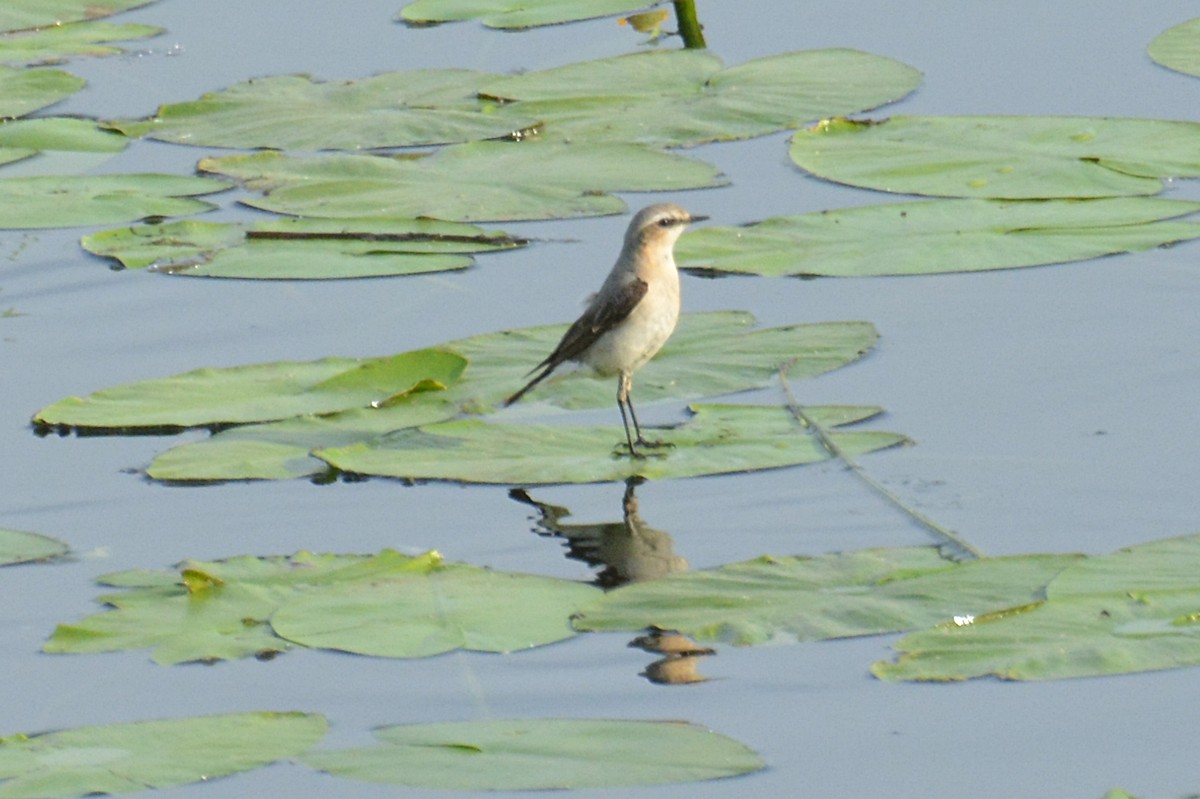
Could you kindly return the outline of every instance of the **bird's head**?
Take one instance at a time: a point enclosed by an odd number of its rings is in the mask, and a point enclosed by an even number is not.
[[[626,233],[625,242],[626,248],[651,246],[655,245],[671,247],[689,223],[708,219],[704,216],[694,216],[681,207],[673,204],[666,203],[648,206],[637,213],[633,218]]]

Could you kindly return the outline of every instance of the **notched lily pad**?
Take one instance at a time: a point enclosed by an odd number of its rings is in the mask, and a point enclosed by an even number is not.
[[[59,625],[44,650],[55,653],[88,653],[153,648],[155,662],[162,664],[271,656],[297,645],[391,657],[422,657],[459,648],[503,652],[545,644],[573,636],[567,618],[598,590],[580,583],[528,575],[500,573],[460,564],[446,564],[435,551],[412,558],[387,549],[376,555],[322,555],[303,552],[290,557],[253,558],[248,556],[213,562],[185,562],[174,572],[131,571],[101,577],[103,584],[133,589],[99,598],[111,608],[74,624]]]
[[[302,759],[311,766],[337,776],[379,783],[419,788],[469,791],[577,789],[669,784],[724,778],[760,770],[766,765],[751,749],[711,730],[681,722],[586,719],[502,719],[485,721],[394,726],[375,730],[379,744],[360,748],[313,751]]]
[[[830,457],[817,438],[797,424],[786,408],[772,406],[692,405],[692,419],[670,430],[643,430],[670,443],[643,460],[623,455],[619,424],[591,426],[505,424],[475,420],[461,420],[396,431],[372,441],[312,453],[341,471],[364,475],[520,485],[616,481],[638,476],[653,479],[703,476],[783,467],[818,462]],[[906,443],[905,436],[888,432],[835,430],[829,434],[845,452],[856,455]],[[881,411],[877,408],[811,407],[806,410],[831,427],[870,418]]]
[[[214,206],[193,197],[222,191],[230,187],[226,182],[207,178],[158,174],[110,174],[104,175],[43,176],[17,177],[0,179],[0,228],[28,229],[110,224],[158,216],[178,216],[209,210]]]
[[[383,156],[342,154],[310,157],[291,157],[275,152],[201,159],[199,169],[243,181],[250,189],[268,193],[264,199],[243,201],[247,205],[289,215],[327,217],[391,216],[466,221],[507,221],[611,214],[623,212],[626,205],[609,191],[653,191],[711,187],[725,183],[715,168],[705,163],[649,148],[626,144],[600,144],[581,146],[548,142],[476,142],[444,148],[430,154]]]
[[[68,548],[66,544],[43,535],[0,528],[0,565],[5,565],[48,560],[66,555]]]
[[[688,49],[643,52],[487,81],[480,86],[485,95],[505,100],[498,113],[541,120],[543,136],[579,143],[622,141],[675,147],[761,136],[821,118],[867,110],[904,97],[921,83],[920,72],[895,60],[845,48],[784,53],[725,68],[719,58],[706,51]]]
[[[576,616],[575,627],[590,631],[622,630],[633,631],[652,626],[675,630],[704,641],[725,641],[739,645],[871,635],[914,629],[951,617],[977,614],[1035,599],[1053,577],[1081,557],[1042,555],[983,559],[957,564],[943,559],[934,547],[865,550],[812,557],[764,557],[711,570],[673,574],[659,580],[622,586],[599,599]]]
[[[1152,198],[1115,198],[1091,200],[1001,201],[964,199],[883,204],[773,218],[742,227],[707,227],[684,234],[675,250],[680,267],[704,271],[780,276],[788,275],[849,277],[943,273],[1015,268],[1089,259],[1105,255],[1143,250],[1200,236],[1200,225],[1192,221],[1168,221],[1200,210],[1200,203]]]
[[[422,220],[371,218],[338,220],[286,219],[247,224],[217,223],[189,220],[116,229],[83,237],[81,245],[91,253],[115,259],[128,268],[149,268],[166,273],[189,276],[258,279],[335,279],[418,274],[467,268],[474,262],[468,254],[524,246],[524,240],[469,225]]]
[[[322,715],[293,712],[254,712],[85,727],[45,733],[10,735],[0,738],[0,797],[7,799],[51,799],[128,793],[197,783],[258,768],[303,753],[321,739],[327,731],[327,721]]]
[[[973,618],[969,624],[944,624],[903,637],[895,646],[900,654],[894,662],[878,661],[871,670],[883,680],[950,681],[989,676],[1012,680],[1041,680],[1119,674],[1200,665],[1200,536],[1193,535],[1134,546],[1109,555],[1079,561],[1049,581],[1043,601],[1015,605]]]
[[[939,117],[896,116],[879,122],[830,119],[794,134],[790,151],[793,162],[815,175],[836,182],[890,192],[942,196],[1015,199],[1092,198],[1155,194],[1162,190],[1162,179],[1172,177],[1200,177],[1200,123],[1136,118],[986,116]]]

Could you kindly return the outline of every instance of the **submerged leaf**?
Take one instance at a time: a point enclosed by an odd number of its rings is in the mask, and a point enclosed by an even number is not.
[[[876,123],[833,118],[794,134],[790,152],[793,162],[819,177],[846,184],[897,193],[1007,199],[1091,198],[1158,194],[1164,177],[1200,177],[1200,123],[1128,118],[983,116],[937,117],[896,116]]]
[[[646,430],[670,443],[646,459],[634,459],[619,451],[623,446],[619,426],[520,425],[461,420],[395,431],[371,442],[315,451],[316,455],[342,471],[366,475],[520,485],[616,481],[638,476],[653,479],[689,477],[769,469],[828,460],[829,454],[811,434],[799,426],[786,409],[772,406],[728,405],[694,405],[692,420],[669,430]],[[903,435],[872,431],[834,431],[828,435],[849,454],[860,454],[906,443]],[[808,411],[832,425],[869,418],[881,410],[876,408],[811,407]]]
[[[775,276],[789,275],[846,277],[942,273],[1014,268],[1081,260],[1117,253],[1142,250],[1200,236],[1200,225],[1193,222],[1164,221],[1200,210],[1200,203],[1152,198],[1114,198],[1082,201],[1070,200],[1025,201],[947,200],[883,204],[773,218],[742,227],[708,227],[684,234],[675,250],[681,268]]]
[[[583,146],[529,140],[525,142],[476,142],[444,148],[431,154],[388,156],[338,154],[303,158],[273,152],[202,159],[199,169],[244,181],[250,189],[268,192],[264,199],[244,201],[247,205],[286,214],[323,217],[400,216],[464,221],[523,220],[621,213],[626,204],[606,192],[700,188],[724,184],[716,169],[706,163],[636,145],[602,144]]]
[[[37,176],[0,179],[0,228],[44,228],[110,224],[155,216],[176,216],[208,210],[214,206],[192,197],[226,190],[230,185],[222,181],[199,177],[158,174],[112,174],[108,175]]]
[[[0,796],[4,799],[52,799],[107,794],[119,794],[197,783],[223,776],[248,771],[305,752],[325,735],[328,725],[323,715],[292,712],[253,712],[85,727],[32,735],[11,735],[0,738]]]
[[[944,560],[934,547],[865,550],[814,557],[766,557],[705,571],[677,573],[656,581],[627,585],[610,592],[576,616],[578,630],[637,630],[652,626],[675,630],[701,640],[723,640],[742,645],[784,640],[812,640],[869,635],[913,629],[955,616],[976,615],[1036,598],[1050,579],[1080,556],[1025,556],[954,563]]]
[[[45,560],[65,555],[69,548],[60,541],[38,534],[0,528],[0,565],[5,565]]]
[[[363,748],[313,751],[302,758],[309,765],[335,775],[373,782],[421,788],[473,791],[605,788],[690,782],[728,777],[760,770],[766,766],[754,752],[738,742],[704,728],[680,722],[571,719],[524,719],[394,726],[374,731],[381,743]]]
[[[281,219],[248,224],[216,223],[189,220],[116,229],[83,237],[81,245],[90,252],[119,260],[127,268],[148,267],[174,275],[258,279],[336,279],[424,273],[466,268],[474,262],[466,253],[521,247],[524,241],[469,225],[413,219],[371,218],[334,220],[306,219]]]

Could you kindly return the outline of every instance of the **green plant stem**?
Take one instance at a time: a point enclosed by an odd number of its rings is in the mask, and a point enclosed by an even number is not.
[[[679,32],[687,49],[706,49],[707,45],[704,38],[702,27],[697,18],[694,0],[673,0]]]
[[[840,447],[797,401],[787,380],[787,370],[789,365],[785,364],[778,372],[787,400],[787,407],[792,416],[813,435],[830,456],[842,462],[861,480],[878,495],[907,515],[941,542],[940,547],[946,557],[956,561],[974,560],[985,556],[981,551],[954,531],[942,525],[905,503],[870,475]]]

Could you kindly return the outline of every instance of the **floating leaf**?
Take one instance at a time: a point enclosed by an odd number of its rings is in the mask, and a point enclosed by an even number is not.
[[[754,331],[755,317],[745,312],[683,313],[676,331],[657,356],[637,374],[635,396],[639,405],[667,398],[676,400],[717,396],[770,385],[777,381],[779,369],[787,364],[790,379],[816,376],[856,361],[873,347],[878,335],[873,325],[863,322],[839,322],[785,326]],[[514,393],[523,383],[522,377],[552,350],[566,330],[566,325],[550,325],[494,333],[447,343],[447,347],[467,357],[470,362],[465,380],[450,393],[472,407],[491,405]],[[539,401],[570,409],[609,407],[614,404],[615,380],[581,370],[572,373],[565,370],[542,383],[522,404]]]
[[[1200,76],[1200,17],[1177,25],[1158,35],[1148,46],[1148,53],[1151,59],[1169,69],[1195,76]]]
[[[68,547],[60,541],[38,534],[0,528],[0,565],[5,565],[52,559],[66,554]]]
[[[93,22],[86,22],[45,27],[0,37],[0,63],[19,64],[44,63],[75,55],[96,56],[106,56],[122,52],[121,48],[108,44],[112,42],[147,38],[161,34],[163,30],[152,26],[131,24],[121,25]]]
[[[6,0],[0,8],[0,31],[13,31],[61,25],[66,23],[100,18],[133,8],[149,5],[153,0],[72,0]]]
[[[832,118],[794,135],[790,152],[793,161],[814,175],[841,183],[898,193],[989,198],[1086,198],[1157,194],[1165,177],[1200,177],[1200,123],[1128,118],[981,116],[941,117],[896,116],[886,120],[871,123]]]
[[[86,727],[33,735],[12,735],[0,738],[0,796],[4,799],[44,799],[127,793],[196,783],[265,766],[280,759],[297,756],[318,742],[327,733],[327,721],[320,714],[255,712]]]
[[[787,275],[847,277],[938,273],[1012,268],[1081,260],[1120,252],[1137,251],[1200,236],[1200,224],[1162,221],[1200,210],[1200,203],[1150,198],[1115,198],[1082,201],[1068,200],[1027,201],[947,200],[886,204],[774,218],[743,227],[708,227],[684,234],[676,249],[676,260],[685,268],[775,276]]]
[[[641,9],[653,4],[652,0],[564,0],[462,0],[417,0],[404,6],[398,16],[402,21],[413,24],[429,24],[479,18],[484,25],[494,28],[516,29],[558,24],[627,13]]]
[[[463,357],[442,350],[425,349],[382,358],[368,359],[328,358],[311,362],[281,362],[220,369],[202,369],[170,377],[138,382],[99,391],[85,398],[67,398],[43,409],[34,417],[34,423],[108,429],[178,427],[266,421],[397,403],[415,392],[438,390],[456,380],[466,365]]]
[[[118,121],[106,123],[130,136],[143,136],[182,144],[250,149],[263,148],[303,150],[376,148],[450,143],[501,137],[535,124],[536,119],[486,113],[495,104],[478,99],[478,85],[488,75],[468,70],[446,69],[387,73],[362,80],[323,82],[304,76],[274,76],[247,81],[193,101],[162,106],[150,119]]]
[[[984,676],[1026,680],[1053,679],[1127,673],[1200,664],[1200,537],[1195,535],[1132,547],[1107,556],[1083,560],[1066,569],[1046,586],[1046,600],[984,615],[963,626],[941,625],[906,636],[895,645],[901,656],[894,662],[877,662],[872,669],[877,676],[891,680],[958,680]]]
[[[485,652],[511,652],[556,642],[574,636],[568,617],[600,592],[587,584],[526,574],[501,573],[464,565],[440,564],[408,579],[359,581],[326,587],[282,606],[270,619],[276,634],[298,645],[383,657],[409,658],[430,656],[460,649]]]
[[[688,477],[750,471],[811,463],[828,459],[828,453],[814,437],[799,426],[784,407],[742,405],[694,405],[692,419],[675,429],[650,431],[671,443],[646,459],[634,459],[617,451],[623,440],[619,424],[584,427],[560,425],[520,425],[461,420],[395,431],[369,443],[319,450],[313,453],[343,471],[366,475],[520,485],[615,481],[637,476],[653,479]],[[849,454],[861,454],[907,442],[903,435],[872,431],[834,431],[829,435]],[[806,410],[831,426],[867,419],[881,411],[874,408],[811,407]]]
[[[16,68],[0,66],[0,119],[23,116],[61,101],[81,89],[87,83],[82,79],[61,70],[43,68]]]
[[[869,635],[913,629],[956,616],[974,615],[1037,598],[1047,582],[1079,556],[1029,556],[984,559],[957,564],[944,560],[933,547],[866,550],[813,557],[766,557],[705,571],[677,573],[656,581],[626,585],[609,593],[577,615],[576,628],[583,630],[640,630],[650,625],[675,630],[701,640],[725,640],[742,646],[780,640],[812,640]]]
[[[678,783],[723,778],[760,770],[766,765],[748,747],[707,729],[679,722],[564,719],[527,719],[393,726],[374,731],[381,743],[368,747],[310,752],[302,760],[315,768],[337,775],[366,781],[422,788],[471,791],[603,788]]]
[[[306,219],[280,219],[244,225],[189,220],[116,229],[83,237],[81,246],[95,254],[116,259],[128,268],[152,267],[159,271],[188,276],[262,279],[335,279],[423,273],[466,268],[474,262],[466,253],[523,246],[524,241],[473,226],[429,220],[374,218],[334,220]]]
[[[269,192],[265,199],[244,201],[248,205],[287,214],[326,217],[395,216],[467,221],[522,220],[621,213],[626,204],[605,192],[666,190],[710,187],[724,183],[714,168],[702,162],[635,145],[597,144],[575,147],[568,144],[530,141],[526,142],[476,142],[444,148],[432,154],[395,156],[338,155],[298,158],[272,152],[202,159],[199,169],[245,181],[250,189]]]
[[[920,73],[900,62],[853,50],[835,49],[785,53],[723,69],[719,58],[703,50],[650,51],[483,82],[483,93],[508,101],[499,112],[543,121],[543,135],[577,143],[622,141],[669,146],[685,146],[759,136],[800,125],[811,120],[873,108],[904,96],[920,85]]]
[[[0,228],[43,228],[109,224],[155,216],[177,216],[212,209],[212,205],[191,197],[226,190],[228,183],[206,178],[160,174],[112,174],[108,175],[36,176],[0,179]]]
[[[421,657],[458,648],[506,652],[573,636],[567,617],[597,591],[580,583],[526,575],[502,574],[460,564],[444,564],[436,551],[412,558],[386,549],[378,555],[316,555],[304,552],[291,557],[242,557],[212,562],[184,562],[177,572],[124,572],[100,578],[103,583],[134,590],[99,598],[112,608],[70,625],[60,625],[43,648],[51,653],[88,653],[152,648],[154,661],[161,664],[268,656],[289,650],[293,644],[394,657]]]

